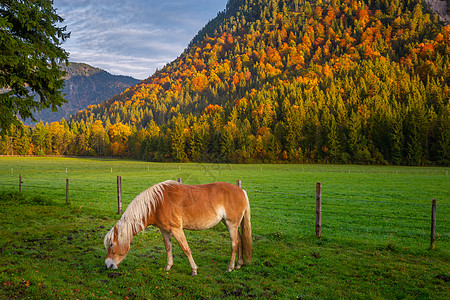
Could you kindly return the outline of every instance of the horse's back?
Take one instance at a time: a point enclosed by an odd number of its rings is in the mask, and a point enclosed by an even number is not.
[[[241,218],[244,211],[248,204],[245,194],[238,186],[223,182],[218,182],[209,184],[195,185],[174,184],[166,190],[164,202],[161,208],[165,212],[161,212],[167,217],[177,220],[183,228],[197,230],[209,228],[215,225],[224,219],[230,219]]]
[[[229,183],[223,182],[214,182],[216,183],[211,183],[199,185],[179,185],[180,189],[182,189],[184,196],[190,195],[191,201],[195,203],[203,203],[214,206],[224,206],[227,208],[240,207],[246,205],[247,201],[245,194],[241,188],[235,185]]]

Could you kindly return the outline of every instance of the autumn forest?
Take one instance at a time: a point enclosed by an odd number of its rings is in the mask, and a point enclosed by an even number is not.
[[[33,127],[13,128],[10,135],[0,142],[0,154],[35,155],[119,156],[154,161],[249,163],[253,162],[336,163],[414,165],[450,165],[450,26],[444,26],[421,0],[333,0],[329,1],[281,0],[229,0],[227,8],[203,28],[180,56],[147,79],[105,102],[88,107],[68,119],[48,124],[40,123]]]

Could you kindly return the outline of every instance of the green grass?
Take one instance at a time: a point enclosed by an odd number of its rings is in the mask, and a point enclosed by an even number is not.
[[[450,185],[449,168],[431,168],[313,165],[258,165],[162,164],[133,161],[65,158],[16,158],[0,157],[0,298],[61,298],[68,299],[105,298],[110,299],[209,298],[356,299],[450,299],[450,283],[444,280],[450,278]],[[124,208],[139,192],[157,182],[181,177],[186,185],[218,181],[236,182],[239,178],[250,196],[254,246],[254,263],[234,272],[226,273],[230,251],[228,233],[222,224],[206,231],[185,232],[199,270],[199,275],[191,278],[189,264],[178,245],[174,244],[174,266],[170,272],[164,271],[166,257],[161,235],[153,226],[134,238],[130,253],[117,270],[104,270],[103,236],[119,219],[117,212],[116,175],[122,175]],[[315,238],[315,182],[323,182],[322,238]],[[432,197],[437,199],[437,233],[436,248],[430,252],[430,218]],[[69,205],[65,204],[65,178],[70,182]],[[22,177],[22,194],[17,194],[20,173]]]

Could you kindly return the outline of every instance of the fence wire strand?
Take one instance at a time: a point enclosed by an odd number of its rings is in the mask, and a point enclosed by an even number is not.
[[[354,213],[352,215],[356,217],[396,220],[411,220],[428,222],[430,218],[411,216],[397,215],[401,210],[400,206],[406,206],[429,207],[430,205],[422,203],[400,202],[396,202],[383,200],[357,199],[353,199],[354,194],[344,197],[348,194],[331,195],[332,199],[327,198],[325,193],[323,201],[323,212],[324,216],[348,216],[351,211],[338,211],[338,209],[348,207],[341,203],[351,204]],[[290,203],[265,198],[263,203],[258,203],[257,209],[261,209],[293,213],[299,216],[310,215],[315,207],[315,201],[306,202],[310,199],[315,199],[316,194],[312,192],[308,193],[282,192],[254,189],[245,189],[249,195],[254,194],[262,195],[287,196],[289,200],[300,200],[300,202]],[[95,189],[107,195],[108,201],[83,201],[83,203],[105,206],[106,205],[117,204],[117,198],[116,181],[106,180],[94,180],[70,179],[69,184],[69,198],[73,197],[74,190],[78,193],[88,193],[93,191],[85,187],[95,185]],[[30,190],[52,190],[54,195],[65,199],[66,193],[66,186],[65,181],[58,185],[61,190],[55,188],[55,180],[45,179],[33,180],[32,184],[26,183],[26,177],[22,176],[22,180],[21,187],[22,191]],[[378,210],[369,210],[366,208],[364,213],[354,210],[361,207],[355,206],[356,202],[364,205],[368,203],[377,206]],[[122,188],[122,197],[125,196],[124,204],[131,202],[137,194]],[[0,187],[8,187],[11,189],[19,186],[18,182],[0,182]],[[380,205],[386,208],[396,207],[396,210],[382,212],[387,214],[380,215]],[[449,223],[450,219],[440,217],[438,222]],[[438,206],[448,208],[450,205],[441,202]],[[127,181],[123,180],[122,184],[124,187]],[[298,207],[301,202],[302,207]]]

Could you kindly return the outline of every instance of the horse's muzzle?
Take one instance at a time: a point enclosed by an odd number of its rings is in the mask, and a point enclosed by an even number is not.
[[[113,268],[111,269],[115,270],[119,267],[112,261],[114,260],[112,260],[108,258],[108,259],[105,260],[105,265],[106,269]]]

